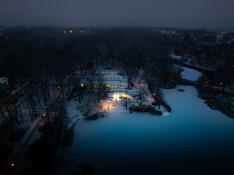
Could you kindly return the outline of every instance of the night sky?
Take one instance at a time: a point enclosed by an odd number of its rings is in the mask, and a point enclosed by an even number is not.
[[[200,27],[223,28],[234,28],[234,0],[0,0],[0,25],[48,25],[97,26],[145,26],[168,27]]]

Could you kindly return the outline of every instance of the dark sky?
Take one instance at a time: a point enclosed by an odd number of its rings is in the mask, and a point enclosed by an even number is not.
[[[200,27],[223,28],[234,28],[234,0],[0,0],[0,25],[63,25],[86,26],[102,26],[106,25],[117,26],[151,26],[188,27]]]

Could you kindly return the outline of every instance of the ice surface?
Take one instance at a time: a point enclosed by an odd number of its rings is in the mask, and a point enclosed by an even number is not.
[[[192,80],[190,81],[195,81],[199,79],[199,77],[203,74],[201,72],[191,69],[184,67],[182,67],[183,71],[181,72],[182,76],[183,79]]]
[[[191,161],[197,166],[207,164],[213,165],[213,163],[224,162],[222,155],[228,155],[233,151],[229,144],[233,145],[234,129],[234,121],[218,111],[210,109],[201,99],[197,97],[197,92],[195,88],[187,86],[180,86],[175,89],[168,90],[163,90],[164,95],[166,100],[172,108],[172,112],[170,116],[166,117],[158,117],[143,113],[130,113],[120,106],[115,110],[108,113],[108,117],[102,118],[96,121],[90,121],[80,120],[75,127],[75,135],[74,142],[70,150],[69,165],[71,171],[77,164],[82,163],[92,165],[95,170],[95,174],[130,174],[149,173],[154,174],[163,171],[169,171],[177,168],[181,168],[180,164],[187,165],[182,168],[188,168],[192,166]],[[208,156],[217,154],[222,156],[215,159]],[[184,89],[184,92],[177,91],[178,88]],[[164,167],[172,167],[167,169]],[[197,159],[199,154],[199,161]]]

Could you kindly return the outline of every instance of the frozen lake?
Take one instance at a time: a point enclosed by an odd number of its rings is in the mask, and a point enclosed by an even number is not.
[[[73,144],[66,156],[66,163],[64,167],[67,173],[71,172],[76,169],[80,163],[92,166],[96,175],[142,174],[173,174],[176,172],[182,174],[201,173],[224,174],[233,174],[232,166],[234,162],[234,152],[232,151],[234,144],[234,120],[217,111],[210,109],[198,96],[196,89],[190,86],[179,86],[174,89],[163,89],[164,98],[172,108],[172,112],[169,116],[159,117],[141,113],[134,113],[130,114],[122,105],[117,103],[115,107],[109,110],[108,117],[102,118],[95,121],[88,121],[82,120],[78,121],[75,127],[75,136]],[[182,73],[182,78],[194,81],[198,80],[202,73],[183,67],[184,71]],[[185,89],[181,92],[176,89]]]
[[[181,73],[183,79],[192,80],[190,81],[195,81],[199,79],[199,77],[203,74],[201,72],[191,69],[184,67],[182,67],[183,71]]]
[[[171,174],[175,172],[192,174],[192,172],[203,173],[231,174],[233,167],[234,159],[234,120],[229,118],[220,112],[210,109],[201,99],[197,97],[197,92],[195,88],[188,86],[179,86],[175,89],[169,90],[163,90],[164,95],[167,102],[172,108],[172,112],[170,116],[166,117],[158,117],[146,114],[136,113],[131,114],[120,106],[115,110],[110,112],[108,117],[99,119],[96,121],[88,121],[82,120],[78,121],[75,127],[75,136],[73,144],[67,155],[65,169],[72,172],[79,163],[90,165],[94,168],[95,174],[99,175],[142,174]],[[178,88],[186,90],[182,92],[177,91]]]

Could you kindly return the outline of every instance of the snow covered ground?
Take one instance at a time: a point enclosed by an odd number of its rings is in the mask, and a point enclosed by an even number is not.
[[[182,59],[182,56],[179,56],[174,53],[171,53],[170,56],[172,59]]]

